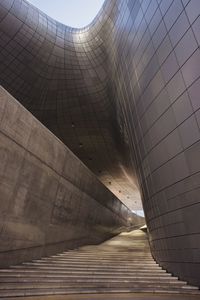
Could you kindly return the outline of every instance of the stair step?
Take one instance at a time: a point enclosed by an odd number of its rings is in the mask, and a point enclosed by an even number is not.
[[[12,283],[0,284],[0,290],[10,290],[16,289],[14,290],[27,289],[47,289],[52,290],[50,289],[65,288],[96,288],[142,288],[168,288],[169,285],[167,283],[155,282],[154,283],[150,282],[142,282],[138,283],[122,282],[120,284],[117,282],[108,282],[104,281],[106,282],[93,282],[87,283],[83,282],[83,283],[79,282],[77,283],[71,282],[65,283],[59,282],[61,283],[50,283],[52,284],[44,283],[38,283],[34,285],[34,283]],[[170,286],[172,287],[170,288],[182,288],[182,284],[174,284]]]
[[[169,294],[182,294],[199,295],[199,291],[191,289],[186,291],[183,288],[183,290],[171,288],[162,289],[158,288],[104,288],[97,288],[89,289],[85,288],[79,289],[74,289],[58,288],[60,289],[55,289],[52,291],[48,289],[26,290],[16,290],[2,291],[0,295],[2,296],[0,297],[13,297],[34,296],[55,295],[76,294],[110,294],[114,293],[118,294],[123,293],[148,293]]]
[[[143,263],[148,264],[158,264],[153,260],[138,259],[134,258],[132,259],[122,258],[122,257],[117,259],[113,258],[114,257],[104,259],[104,258],[99,257],[95,259],[87,258],[89,257],[81,258],[69,258],[61,257],[63,258],[57,257],[53,257],[55,258],[45,258],[37,260],[33,260],[33,262],[37,262],[40,261],[44,262],[53,261],[63,263],[61,262],[66,262],[70,261],[75,262],[73,261],[84,262],[86,261],[91,262],[98,262],[105,261],[106,263],[109,262],[119,262],[124,261],[128,263],[134,263],[139,264]]]
[[[65,257],[80,258],[84,258],[88,257],[95,258],[99,257],[106,258],[114,257],[115,258],[122,258],[120,257],[126,258],[128,257],[132,259],[137,258],[137,259],[141,259],[154,260],[152,256],[142,255],[140,255],[136,254],[133,250],[133,253],[120,253],[116,254],[100,253],[96,254],[96,255],[93,253],[76,254],[69,253],[65,254],[59,254],[51,256],[51,257],[55,258],[56,257],[61,257],[59,258]],[[48,259],[49,257],[45,258],[43,259]]]
[[[34,266],[30,266],[24,267],[26,266],[21,266],[17,267],[16,265],[16,267],[5,269],[0,270],[0,276],[2,276],[2,274],[9,273],[19,273],[25,272],[29,273],[33,272],[37,272],[52,273],[50,272],[56,273],[61,272],[59,273],[72,272],[76,273],[79,272],[84,272],[88,273],[99,272],[110,272],[116,274],[118,273],[123,274],[121,273],[130,274],[136,274],[156,275],[160,274],[164,276],[171,276],[171,274],[166,272],[165,270],[161,269],[154,270],[154,272],[152,272],[152,270],[147,269],[141,270],[143,269],[129,268],[114,268],[96,267],[95,268],[89,267],[84,268],[84,267],[80,268],[80,267],[75,268],[71,267],[67,267],[63,268],[59,267],[43,266]]]
[[[79,276],[94,276],[94,275],[98,276],[113,277],[117,278],[118,277],[135,277],[140,275],[141,276],[151,276],[151,272],[135,272],[129,273],[125,272],[121,273],[121,272],[116,273],[110,272],[97,272],[93,271],[87,272],[88,271],[79,272],[81,271],[74,272],[76,271],[58,270],[47,270],[43,269],[29,270],[25,269],[21,270],[14,269],[16,270],[6,270],[5,272],[1,272],[0,274],[0,278],[6,276],[17,274],[23,275],[23,274],[27,276],[31,274],[40,275],[38,274],[45,275],[50,275],[54,276],[58,275],[73,276],[81,275]],[[154,276],[163,277],[167,277],[165,278],[172,277],[166,273],[158,272],[158,271],[154,273]]]
[[[64,265],[64,266],[69,264],[69,263],[73,264],[74,263],[69,261],[52,260],[48,259],[50,260],[35,260],[31,262],[27,263],[23,263],[22,265],[37,264],[41,264],[46,265],[51,264]],[[152,263],[147,263],[144,261],[138,262],[134,262],[134,260],[132,264],[125,262],[127,261],[121,260],[120,263],[117,261],[115,261],[115,264],[111,264],[115,266],[122,265],[120,264],[126,263],[126,265],[131,266],[138,266],[136,265],[143,266],[154,266],[159,267],[159,265],[154,262]],[[93,265],[99,265],[99,263],[98,262],[92,263],[90,261],[86,260],[85,259],[84,264]],[[99,261],[100,263],[102,262],[100,261]],[[106,264],[109,265],[109,263]],[[77,262],[79,262],[78,260]],[[76,266],[76,263],[75,264]]]
[[[147,266],[140,264],[133,264],[127,263],[122,261],[122,262],[116,264],[114,263],[109,263],[109,266],[116,266],[121,267],[119,266],[128,267],[126,266],[134,268],[154,270],[157,269],[163,269],[158,265],[147,265]],[[105,263],[101,262],[93,264],[89,262],[78,262],[78,261],[76,262],[63,264],[63,266],[83,266],[87,267],[88,265],[93,266],[103,266],[107,267],[108,265],[108,263]],[[36,263],[30,262],[28,263],[23,263],[23,266],[38,266],[45,265],[45,263]]]
[[[97,279],[98,278],[104,278],[109,279],[116,278],[127,279],[136,278],[135,274],[131,275],[124,275],[118,274],[114,275],[110,274],[110,275],[105,273],[105,274],[92,274],[94,273],[86,274],[76,274],[64,273],[63,276],[65,275],[65,277],[70,276],[70,278],[93,278],[94,276],[95,275]],[[33,275],[31,274],[33,273],[24,272],[20,272],[22,273],[18,273],[15,275],[22,276],[28,276]],[[34,272],[33,274],[38,275],[44,276],[48,276],[48,273],[42,272]],[[61,277],[61,274],[56,273],[52,274],[50,272],[49,276],[54,277],[54,276],[59,277]],[[6,275],[7,274],[4,274],[4,278]],[[12,276],[13,278],[13,273]],[[9,277],[8,275],[7,277]]]
[[[68,266],[64,267],[48,266],[41,266],[43,265],[37,266],[32,265],[30,266],[25,266],[13,267],[12,269],[8,269],[0,270],[0,274],[3,272],[11,272],[11,270],[14,272],[22,271],[23,270],[27,270],[27,272],[32,271],[44,270],[49,271],[58,271],[63,272],[65,271],[74,269],[74,271],[82,270],[91,271],[105,271],[110,269],[108,267],[106,270],[106,266],[99,268],[98,267],[98,266],[92,268],[88,268],[87,265],[85,268],[81,268],[77,266],[77,268],[73,268],[73,265]],[[111,271],[114,272],[132,272],[137,273],[135,272],[144,273],[151,273],[149,274],[155,273],[159,273],[166,274],[166,271],[160,268],[156,269],[144,268],[121,268],[117,267],[115,268],[111,268]]]
[[[50,277],[41,277],[43,276],[37,277],[29,277],[25,276],[27,277],[7,277],[1,278],[1,283],[10,282],[14,283],[19,282],[28,282],[26,283],[33,282],[46,282],[48,283],[53,282],[57,283],[58,282],[66,282],[66,283],[72,280],[70,277],[55,277],[53,276],[49,278]],[[178,280],[172,277],[170,278],[154,277],[156,278],[148,277],[132,277],[131,280],[128,276],[126,279],[116,278],[110,279],[109,282],[116,282],[121,283],[122,281],[134,283],[135,282],[161,282],[174,283],[174,280],[183,285],[186,285],[186,283],[182,281],[176,281]],[[96,278],[88,279],[84,277],[85,278],[73,278],[73,282],[79,283],[79,282],[83,283],[92,282],[104,282],[105,280],[106,279]]]

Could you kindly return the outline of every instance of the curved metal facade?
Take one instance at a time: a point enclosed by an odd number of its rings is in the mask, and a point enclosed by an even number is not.
[[[191,283],[199,285],[200,271],[199,249],[200,241],[200,223],[198,218],[200,209],[199,193],[200,183],[200,165],[199,161],[200,145],[200,120],[199,107],[200,75],[199,24],[200,2],[196,0],[106,0],[101,11],[90,25],[82,30],[72,29],[57,22],[23,0],[0,0],[0,76],[1,84],[67,145],[101,180],[114,193],[133,210],[142,209],[138,189],[139,188],[150,233],[152,252],[158,262],[170,271]]]

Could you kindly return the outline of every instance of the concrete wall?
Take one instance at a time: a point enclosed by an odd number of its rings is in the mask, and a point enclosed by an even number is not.
[[[131,213],[110,191],[106,189],[83,163],[59,140],[1,87],[0,92],[0,263],[1,267],[53,253],[60,252],[64,249],[73,248],[83,244],[98,243],[119,232],[128,225],[138,225],[142,220]]]

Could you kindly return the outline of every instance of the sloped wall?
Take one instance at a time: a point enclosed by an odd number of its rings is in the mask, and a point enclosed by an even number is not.
[[[98,243],[116,234],[130,225],[137,225],[145,221],[130,212],[110,191],[105,188],[91,172],[70,150],[1,87],[0,92],[0,208],[0,267],[5,266],[62,251],[64,249],[73,248],[85,244]]]

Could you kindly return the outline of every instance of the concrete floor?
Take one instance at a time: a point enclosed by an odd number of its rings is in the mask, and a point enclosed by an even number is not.
[[[77,295],[49,296],[43,296],[29,297],[25,297],[9,298],[9,300],[25,300],[23,299],[30,300],[101,300],[124,300],[128,299],[139,300],[195,300],[200,299],[200,296],[182,295],[171,295],[173,294],[165,295],[144,294],[131,294],[125,293],[127,294],[112,294],[92,295],[86,294],[88,295]]]

